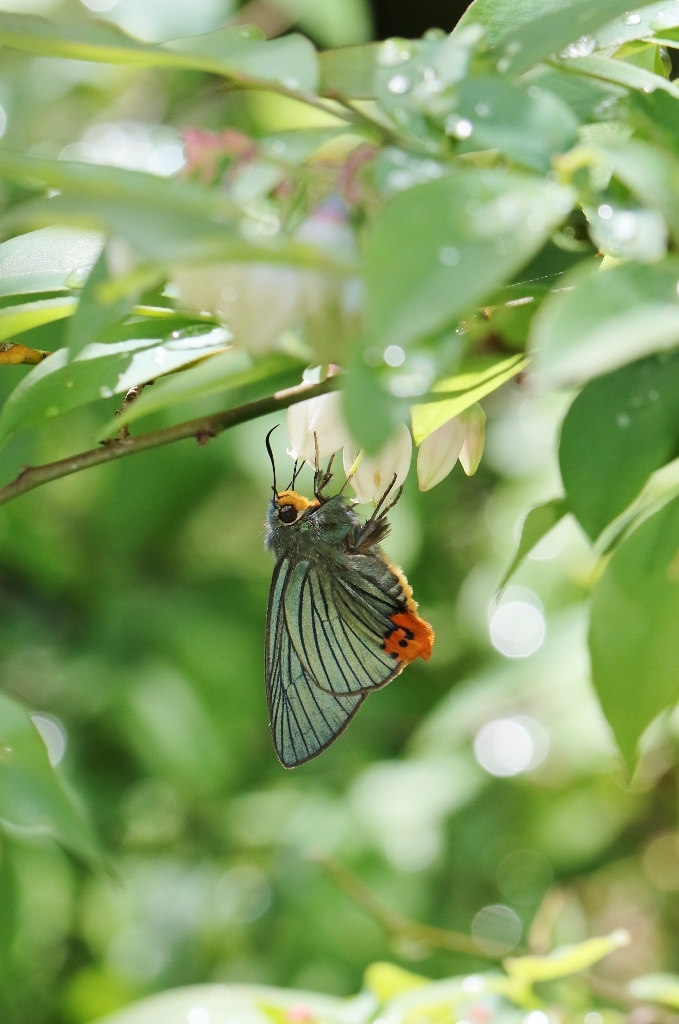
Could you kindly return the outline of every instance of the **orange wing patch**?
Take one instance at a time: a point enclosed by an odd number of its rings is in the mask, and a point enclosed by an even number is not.
[[[432,626],[417,614],[418,605],[414,599],[412,589],[399,565],[390,564],[389,569],[398,579],[402,588],[407,610],[390,617],[395,629],[385,638],[384,649],[399,661],[407,664],[419,657],[429,661],[433,648],[434,634]]]

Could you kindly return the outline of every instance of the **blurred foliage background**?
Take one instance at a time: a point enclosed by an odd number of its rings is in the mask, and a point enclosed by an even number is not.
[[[344,737],[319,759],[289,774],[280,767],[270,744],[263,684],[262,641],[271,562],[261,546],[270,482],[263,437],[273,421],[248,423],[200,447],[187,442],[60,480],[0,509],[0,686],[33,710],[54,764],[86,804],[113,870],[94,872],[48,840],[3,836],[0,881],[0,1019],[5,1024],[81,1024],[152,991],[198,982],[238,980],[353,994],[369,961],[388,958],[434,978],[488,966],[483,951],[496,955],[526,946],[537,952],[625,926],[634,942],[607,959],[599,973],[614,981],[669,965],[678,956],[679,858],[675,829],[678,717],[667,719],[630,792],[587,677],[584,603],[595,561],[576,524],[566,519],[533,553],[497,605],[493,595],[515,547],[525,508],[558,492],[555,434],[566,400],[532,397],[512,382],[487,401],[488,444],[480,472],[468,481],[459,468],[431,494],[419,495],[413,475],[396,510],[389,552],[402,564],[438,637],[432,657],[371,698]],[[85,158],[168,174],[182,165],[181,130],[187,126],[217,131],[232,125],[252,134],[316,123],[321,115],[274,95],[228,93],[207,73],[131,69],[34,57],[4,48],[0,68],[0,104],[6,145],[32,154]],[[377,26],[394,33],[395,4],[370,11],[360,0],[251,0],[246,15],[297,25],[321,46],[368,39]],[[83,0],[90,11],[150,41],[209,30],[239,12],[228,0]],[[413,940],[390,941],[378,923],[339,887],[318,862],[319,854],[339,858],[390,906],[410,918],[473,935],[480,957],[430,950]],[[4,456],[6,476],[87,445],[99,421],[85,408],[13,439]],[[2,7],[70,21],[88,12],[74,0],[5,0]],[[3,400],[27,369],[3,365],[0,380]],[[440,19],[422,2],[419,27],[404,20],[401,33],[415,33]],[[575,1015],[591,1004],[575,985],[568,998]]]

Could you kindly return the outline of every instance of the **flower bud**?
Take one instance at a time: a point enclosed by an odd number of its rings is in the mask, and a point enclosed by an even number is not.
[[[351,439],[342,412],[341,396],[340,392],[332,392],[290,406],[287,411],[287,429],[291,444],[290,455],[301,462],[305,461],[314,467],[316,458],[316,440],[318,445],[318,457],[324,458],[340,450]]]
[[[426,491],[432,488],[442,481],[452,470],[460,454],[465,438],[465,422],[458,416],[448,421],[425,438],[419,446],[417,468],[420,491]]]
[[[465,428],[465,435],[459,457],[463,469],[467,476],[474,475],[479,465],[483,453],[485,440],[485,426],[486,416],[479,404],[474,404],[462,416]]]
[[[390,493],[394,495],[406,477],[410,466],[412,451],[412,441],[410,432],[405,424],[401,424],[377,455],[371,457],[363,456],[350,482],[360,503],[378,502],[392,482],[397,477]],[[343,457],[344,471],[348,475],[358,456],[358,449],[354,442],[344,445]]]

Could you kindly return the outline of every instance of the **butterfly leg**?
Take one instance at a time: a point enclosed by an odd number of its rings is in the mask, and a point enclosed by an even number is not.
[[[314,488],[314,494],[317,500],[322,501],[322,492],[332,478],[332,474],[331,469],[336,452],[331,455],[325,471],[321,470],[320,465],[319,452],[317,434],[314,432],[315,450],[315,465]]]

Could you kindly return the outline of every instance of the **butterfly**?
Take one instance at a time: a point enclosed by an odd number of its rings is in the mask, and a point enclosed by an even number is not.
[[[432,627],[418,615],[412,591],[401,569],[390,563],[380,546],[390,528],[385,516],[401,495],[400,489],[391,503],[380,512],[395,483],[395,477],[368,520],[360,519],[343,493],[327,496],[322,493],[330,481],[332,458],[325,473],[316,465],[313,500],[294,491],[297,465],[289,488],[279,492],[276,488],[275,465],[268,434],[265,441],[274,472],[273,496],[268,508],[265,545],[277,556],[268,601],[265,648],[266,688],[273,742],[281,764],[289,769],[316,757],[340,735],[370,693],[387,685],[414,659],[430,659],[434,637]]]

